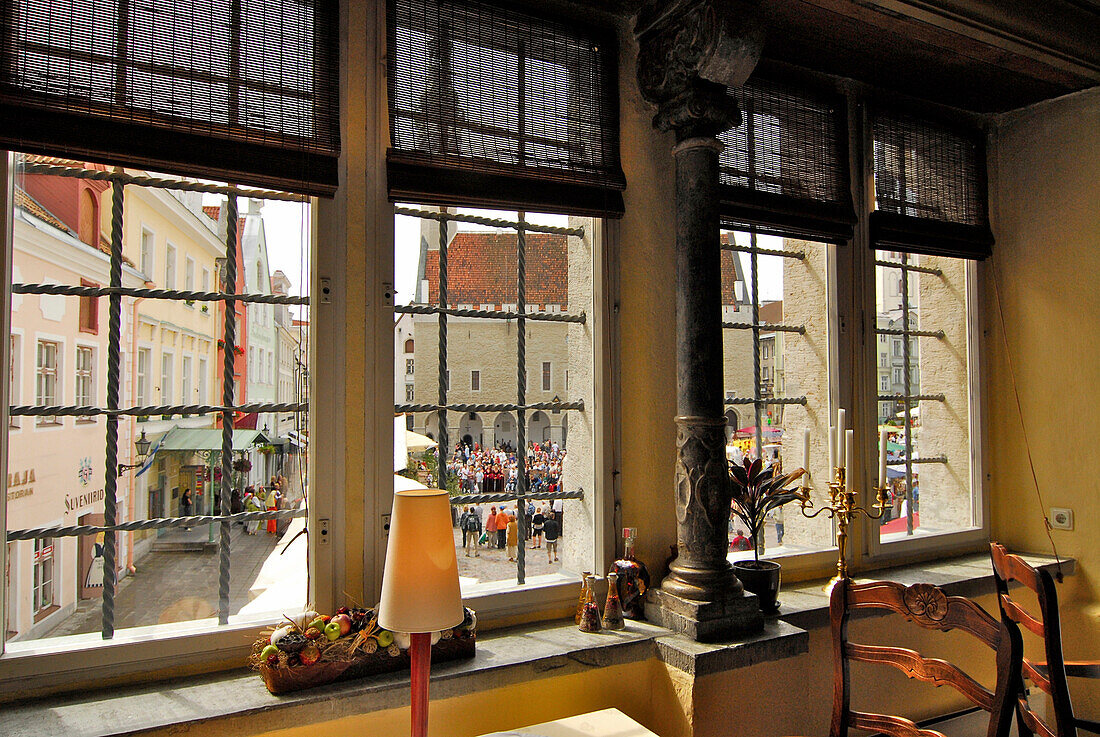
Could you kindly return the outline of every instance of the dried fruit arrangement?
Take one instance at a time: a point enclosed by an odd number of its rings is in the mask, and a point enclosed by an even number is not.
[[[249,663],[254,670],[258,670],[270,693],[279,694],[374,674],[409,669],[409,635],[379,628],[374,609],[341,607],[332,617],[309,610],[295,620],[288,617],[285,624],[265,630],[254,644]],[[475,655],[476,614],[466,607],[464,621],[454,629],[432,634],[432,663]]]

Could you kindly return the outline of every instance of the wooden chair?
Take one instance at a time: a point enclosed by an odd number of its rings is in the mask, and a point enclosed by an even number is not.
[[[920,583],[908,587],[894,582],[881,582],[837,584],[831,594],[830,610],[834,652],[834,694],[830,737],[846,737],[850,729],[862,729],[899,737],[943,737],[942,733],[921,727],[904,717],[852,710],[850,704],[850,663],[855,662],[889,665],[901,670],[906,676],[930,683],[935,686],[950,685],[989,715],[986,737],[1006,737],[1011,726],[1015,692],[1022,655],[1022,641],[1018,627],[1012,622],[998,621],[969,599],[947,595],[935,585]],[[968,633],[995,652],[997,680],[994,692],[990,691],[957,666],[945,660],[924,657],[914,650],[899,647],[853,643],[848,638],[848,622],[853,611],[867,609],[888,610],[925,629],[942,631],[957,630]]]
[[[1054,712],[1055,730],[1030,708],[1026,693],[1020,684],[1017,700],[1017,718],[1021,735],[1036,734],[1045,737],[1077,737],[1079,729],[1100,735],[1100,722],[1075,717],[1070,696],[1067,677],[1100,678],[1100,661],[1067,661],[1063,659],[1057,597],[1054,579],[1048,571],[1033,568],[1017,555],[1010,554],[1002,544],[991,543],[991,552],[1000,609],[1003,618],[1018,624],[1043,639],[1046,662],[1023,658],[1021,673],[1037,687],[1051,697]],[[1037,596],[1040,616],[1036,619],[1009,595],[1009,581],[1016,581],[1034,592]]]

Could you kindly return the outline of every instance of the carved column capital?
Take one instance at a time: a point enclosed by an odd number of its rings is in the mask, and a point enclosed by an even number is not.
[[[653,123],[659,130],[675,130],[678,139],[699,136],[712,136],[740,124],[740,115],[735,102],[726,92],[726,87],[741,85],[755,67],[763,47],[764,35],[755,0],[649,0],[643,7],[636,22],[635,35],[639,44],[638,77],[642,97],[659,108]]]

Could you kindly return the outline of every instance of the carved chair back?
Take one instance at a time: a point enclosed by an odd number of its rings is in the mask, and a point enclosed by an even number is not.
[[[999,605],[1003,619],[1010,620],[1043,639],[1046,662],[1022,658],[1022,673],[1039,689],[1051,697],[1055,724],[1053,728],[1031,708],[1021,682],[1018,688],[1016,708],[1020,734],[1034,734],[1043,737],[1077,737],[1079,727],[1100,734],[1100,723],[1075,718],[1069,691],[1067,676],[1100,677],[1100,662],[1066,662],[1063,657],[1057,596],[1054,579],[1048,571],[1032,567],[1017,555],[1010,554],[1003,545],[993,542],[990,547]],[[1040,615],[1035,617],[1009,595],[1009,584],[1014,580],[1036,594]]]
[[[909,586],[887,581],[865,583],[838,583],[832,590],[830,607],[834,652],[834,700],[830,737],[847,737],[849,729],[860,729],[900,737],[943,737],[940,732],[922,728],[905,717],[853,710],[850,704],[850,663],[855,662],[890,665],[908,676],[937,686],[948,684],[989,715],[986,737],[1007,737],[1011,725],[1014,698],[1022,654],[1022,642],[1018,627],[1012,622],[998,621],[969,599],[947,595],[935,585],[920,583]],[[928,630],[965,632],[990,648],[995,655],[997,679],[992,692],[957,666],[943,659],[924,657],[913,649],[851,642],[848,637],[849,618],[855,610],[884,610],[900,615],[913,624]]]

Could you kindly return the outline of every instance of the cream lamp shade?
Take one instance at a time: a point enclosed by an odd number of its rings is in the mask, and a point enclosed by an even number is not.
[[[452,628],[460,624],[464,618],[448,494],[445,490],[422,488],[395,489],[378,616],[379,626],[391,631],[413,633],[429,633]]]

